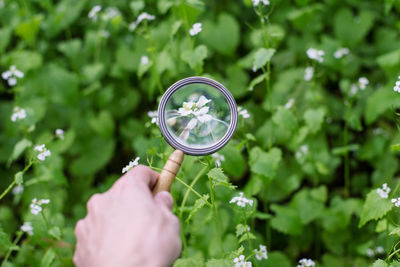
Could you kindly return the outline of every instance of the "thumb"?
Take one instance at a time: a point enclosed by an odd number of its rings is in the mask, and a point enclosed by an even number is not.
[[[155,195],[154,200],[158,206],[165,207],[169,210],[171,210],[173,206],[173,198],[171,194],[169,192],[165,191],[161,191]]]

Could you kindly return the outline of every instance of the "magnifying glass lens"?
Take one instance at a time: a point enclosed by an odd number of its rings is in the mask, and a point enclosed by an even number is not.
[[[165,116],[167,129],[175,140],[181,144],[196,149],[208,148],[219,142],[225,135],[228,131],[231,121],[231,113],[230,106],[225,97],[221,91],[210,85],[203,83],[190,83],[181,87],[172,94],[166,103]]]

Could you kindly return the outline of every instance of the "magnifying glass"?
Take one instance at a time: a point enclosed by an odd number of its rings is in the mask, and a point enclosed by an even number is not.
[[[158,112],[159,127],[165,139],[175,150],[170,156],[160,174],[158,181],[153,190],[153,194],[163,191],[169,191],[172,183],[182,163],[184,154],[193,155],[206,155],[211,154],[219,150],[228,142],[235,132],[238,116],[236,103],[230,92],[221,84],[211,79],[203,77],[188,77],[173,84],[165,93],[162,97],[159,105]]]

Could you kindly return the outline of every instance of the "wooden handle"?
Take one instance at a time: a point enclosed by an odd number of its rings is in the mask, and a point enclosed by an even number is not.
[[[174,179],[180,168],[181,164],[183,160],[184,154],[181,150],[175,150],[170,156],[164,166],[163,170],[162,170],[158,179],[157,183],[153,189],[153,195],[154,195],[161,191],[170,191],[171,187],[171,185]]]

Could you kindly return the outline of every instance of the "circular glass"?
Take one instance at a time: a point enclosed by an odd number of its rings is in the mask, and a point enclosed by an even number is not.
[[[213,80],[202,77],[190,77],[179,81],[170,87],[161,99],[158,112],[160,128],[168,143],[175,148],[181,150],[187,154],[196,155],[201,155],[213,153],[224,146],[232,136],[236,127],[237,121],[237,111],[236,104],[233,97],[225,87]]]

